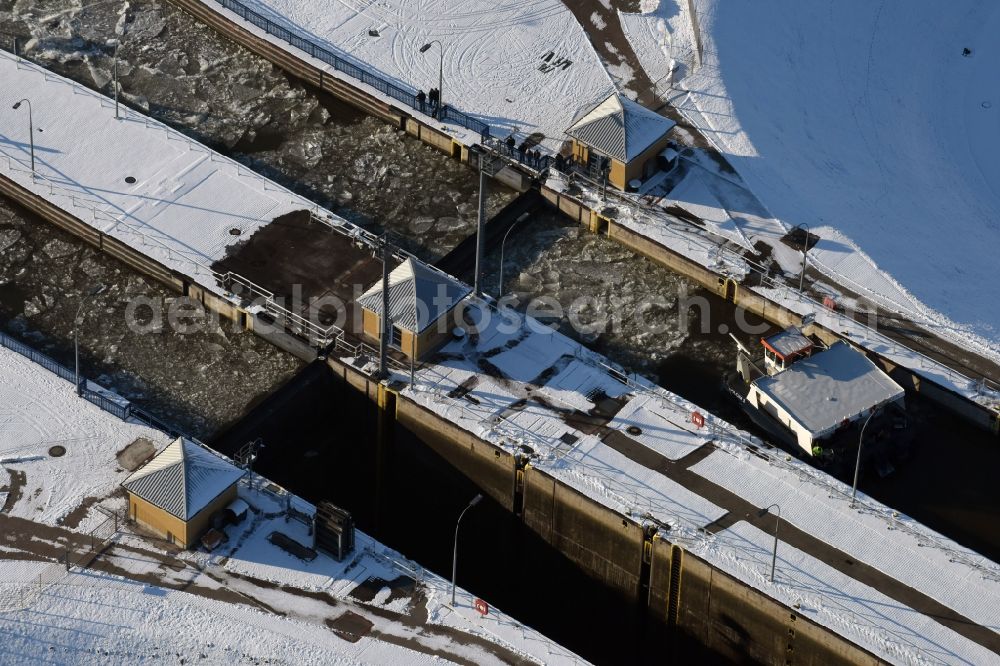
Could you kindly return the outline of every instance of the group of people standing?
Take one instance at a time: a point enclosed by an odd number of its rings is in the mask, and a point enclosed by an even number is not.
[[[424,113],[428,112],[437,119],[440,107],[440,90],[436,88],[431,88],[429,92],[425,94],[423,90],[419,90],[416,96],[416,99],[420,112]]]
[[[518,160],[534,168],[541,168],[543,161],[542,153],[538,150],[529,150],[526,140],[518,145],[511,133],[505,141],[509,153],[512,157],[516,154]]]

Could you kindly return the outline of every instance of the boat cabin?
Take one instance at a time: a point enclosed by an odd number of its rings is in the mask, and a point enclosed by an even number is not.
[[[797,360],[810,356],[814,347],[814,343],[797,328],[791,327],[769,337],[760,339],[764,349],[764,362],[768,375],[773,375],[784,370]]]

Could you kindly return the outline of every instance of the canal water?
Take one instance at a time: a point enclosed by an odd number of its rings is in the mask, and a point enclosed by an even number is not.
[[[484,258],[486,291],[495,297],[518,298],[511,305],[524,312],[535,306],[534,314],[585,345],[728,420],[739,421],[744,416],[722,390],[722,375],[734,367],[736,347],[730,332],[746,346],[757,347],[761,336],[777,329],[757,317],[742,312],[687,279],[601,235],[594,234],[552,210],[545,209],[516,223],[503,245],[492,247]],[[554,312],[563,312],[563,317],[550,316]],[[500,263],[503,254],[502,289]]]

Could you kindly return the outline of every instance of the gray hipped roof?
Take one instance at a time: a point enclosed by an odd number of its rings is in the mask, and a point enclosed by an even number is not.
[[[448,312],[459,302],[472,291],[469,286],[441,272],[408,258],[391,272],[389,279],[389,305],[390,317],[394,325],[412,332],[420,333]],[[382,316],[382,284],[380,280],[358,299],[359,304],[366,309]]]
[[[567,130],[567,134],[599,152],[624,163],[629,162],[663,137],[676,123],[615,92],[579,119]]]
[[[754,381],[754,385],[771,400],[781,405],[790,416],[817,437],[832,431],[845,421],[853,421],[869,410],[902,398],[905,391],[863,354],[841,340],[828,349],[793,364],[787,369],[772,376],[765,376]]]
[[[122,483],[123,487],[131,493],[183,520],[189,520],[238,480],[245,472],[219,456],[184,438],[178,438],[164,449],[145,465],[137,470]]]

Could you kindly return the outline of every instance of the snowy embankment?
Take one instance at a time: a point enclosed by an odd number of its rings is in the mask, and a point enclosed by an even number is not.
[[[30,608],[0,613],[0,625],[4,632],[0,661],[7,663],[155,663],[182,657],[214,663],[389,664],[438,663],[438,658],[367,637],[352,643],[304,621],[282,617],[250,608],[89,571],[68,573],[56,583],[36,591],[38,575],[46,576],[54,565],[41,562],[4,561],[3,596],[10,601],[30,600]]]
[[[428,91],[439,86],[439,69],[443,66],[442,101],[490,125],[492,136],[504,137],[513,132],[521,139],[536,133],[542,136],[541,149],[558,151],[574,118],[614,92],[614,85],[580,25],[560,0],[536,0],[528,3],[515,0],[425,0],[418,2],[391,0],[375,3],[356,3],[333,0],[242,0],[245,5],[298,35],[306,37],[335,54],[415,94],[419,90]],[[206,6],[300,58],[394,105],[399,103],[355,79],[345,77],[325,63],[273,36],[213,1],[203,0]],[[480,142],[479,134],[423,116],[425,123],[437,126],[468,146]],[[422,54],[419,48],[435,40],[439,42]]]
[[[1000,85],[994,74],[1000,62],[1000,5],[967,0],[958,7],[929,3],[861,6],[847,4],[800,7],[793,13],[781,2],[734,3],[696,0],[693,18],[685,1],[662,0],[653,14],[621,15],[622,25],[652,80],[666,75],[669,57],[678,62],[671,102],[714,144],[773,215],[788,227],[804,223],[823,239],[809,252],[812,265],[852,290],[988,357],[1000,360],[1000,282],[996,279],[994,254],[1000,238]],[[695,53],[693,25],[697,26],[702,43],[700,67]]]

